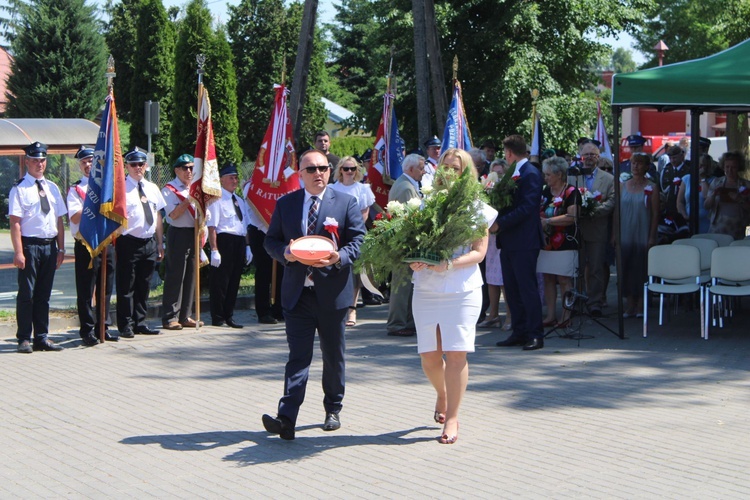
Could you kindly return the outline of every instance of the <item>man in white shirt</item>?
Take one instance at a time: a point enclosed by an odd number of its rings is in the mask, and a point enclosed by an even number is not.
[[[27,174],[15,183],[9,194],[9,214],[11,237],[14,253],[13,263],[18,270],[18,292],[16,302],[18,353],[31,353],[35,351],[59,351],[63,348],[48,339],[49,315],[49,301],[56,269],[61,266],[64,256],[64,228],[62,218],[68,211],[57,186],[45,179],[47,148],[43,143],[35,142],[25,148],[26,154],[24,160]],[[32,348],[32,329],[34,338]]]
[[[207,208],[208,239],[211,250],[210,295],[210,307],[213,326],[221,326],[225,324],[233,328],[241,328],[244,326],[233,321],[233,315],[243,268],[251,262],[253,257],[247,235],[247,225],[249,220],[246,203],[235,192],[239,184],[238,170],[234,164],[228,163],[220,170],[220,180],[222,187],[222,197]]]
[[[172,165],[175,176],[161,191],[166,203],[165,211],[167,221],[169,225],[166,232],[165,276],[162,306],[162,326],[169,330],[180,330],[184,327],[193,328],[200,325],[191,317],[193,304],[195,299],[195,208],[188,198],[190,185],[193,177],[194,158],[188,154],[182,154]]]
[[[152,329],[145,323],[147,315],[147,302],[150,289],[150,281],[157,262],[163,259],[163,230],[160,210],[164,208],[166,203],[158,187],[143,177],[147,167],[147,155],[142,151],[136,148],[125,155],[127,174],[125,199],[128,218],[128,228],[116,239],[115,248],[117,256],[116,279],[118,329],[122,338],[133,338],[135,334],[158,335],[160,330]]]
[[[92,303],[92,298],[101,280],[101,271],[106,272],[106,279],[104,311],[105,329],[109,322],[109,307],[114,281],[114,248],[107,252],[106,261],[102,267],[102,254],[97,255],[92,261],[90,253],[78,236],[80,223],[89,182],[89,177],[94,159],[94,149],[86,146],[81,146],[75,157],[78,161],[82,175],[81,179],[71,186],[67,195],[67,200],[71,234],[75,240],[74,252],[75,258],[75,271],[77,298],[77,305],[80,327],[79,331],[83,344],[87,346],[93,346],[99,344],[98,331],[98,326],[101,322],[102,309],[97,296],[97,306],[95,312]],[[105,332],[105,340],[115,341],[120,340],[118,336]]]
[[[435,136],[424,143],[427,156],[424,167],[424,172],[421,181],[421,186],[430,186],[432,185],[438,164],[438,160],[441,152],[441,141]]]

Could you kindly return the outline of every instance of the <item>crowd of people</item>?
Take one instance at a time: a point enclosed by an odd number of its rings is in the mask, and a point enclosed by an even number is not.
[[[18,269],[17,329],[18,353],[63,350],[48,338],[49,297],[55,272],[64,259],[64,215],[68,215],[74,243],[81,343],[91,347],[101,342],[95,326],[105,321],[107,341],[162,333],[147,324],[147,303],[153,271],[165,259],[162,329],[173,330],[203,326],[193,315],[196,258],[209,264],[211,325],[243,328],[233,318],[243,268],[255,261],[255,301],[259,324],[285,323],[289,354],[276,415],[262,415],[265,429],[286,439],[294,439],[297,416],[304,398],[316,331],[323,356],[324,430],[338,430],[345,385],[345,330],[357,325],[357,304],[388,302],[387,335],[405,337],[416,335],[423,371],[437,393],[433,419],[444,427],[439,442],[453,445],[459,436],[458,412],[468,381],[467,353],[473,352],[477,328],[498,328],[512,333],[495,345],[532,351],[544,348],[545,327],[567,327],[572,312],[564,306],[559,317],[557,299],[577,287],[592,317],[603,316],[614,245],[621,245],[626,318],[640,316],[648,248],[690,234],[684,230],[691,211],[689,176],[699,175],[699,231],[725,233],[741,239],[750,220],[750,184],[738,175],[745,167],[744,155],[726,152],[717,166],[704,150],[695,168],[685,158],[685,150],[676,144],[667,151],[668,160],[657,167],[642,149],[644,139],[638,135],[627,137],[633,155],[620,165],[621,177],[615,180],[611,160],[601,157],[598,141],[582,138],[574,155],[551,149],[531,158],[524,138],[514,134],[503,139],[501,159],[492,140],[468,152],[453,148],[442,152],[436,136],[403,159],[401,176],[390,186],[389,201],[421,200],[439,169],[468,170],[481,182],[491,173],[501,178],[511,168],[514,185],[510,205],[496,208],[477,201],[476,209],[489,228],[484,237],[455,249],[451,258],[437,263],[394,263],[389,283],[380,284],[381,293],[365,289],[352,267],[367,230],[386,207],[379,207],[366,177],[370,155],[338,157],[330,152],[330,136],[320,131],[314,148],[299,155],[300,188],[278,200],[267,230],[240,194],[238,168],[229,162],[220,169],[221,197],[206,210],[209,254],[195,250],[196,209],[188,194],[195,166],[191,155],[182,153],[173,164],[174,178],[161,189],[144,178],[148,157],[138,148],[125,154],[127,227],[105,254],[93,258],[78,234],[95,151],[83,145],[76,155],[82,176],[67,192],[67,205],[56,185],[45,178],[47,147],[37,141],[26,148],[25,174],[10,191],[9,212],[15,265]],[[331,254],[312,264],[300,262],[290,250],[291,242],[306,235],[326,235],[324,220],[338,223],[336,248]],[[620,238],[614,237],[615,185],[620,182]],[[116,294],[116,329],[109,329],[109,305],[114,283]],[[95,291],[104,273],[107,288],[97,301]],[[505,295],[506,315],[501,314],[500,297]],[[277,272],[270,272],[274,260],[280,264]]]

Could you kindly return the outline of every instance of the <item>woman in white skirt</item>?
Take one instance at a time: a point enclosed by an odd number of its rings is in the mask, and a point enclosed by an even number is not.
[[[369,184],[361,183],[364,173],[358,161],[353,156],[348,156],[341,159],[336,166],[333,177],[335,182],[329,186],[335,190],[351,195],[357,200],[358,206],[362,213],[363,220],[367,220],[370,206],[374,204],[375,198]],[[348,313],[346,323],[346,327],[352,327],[356,326],[356,307],[359,294],[361,287],[361,278],[353,273],[354,287],[353,300]]]
[[[576,220],[581,203],[581,193],[567,182],[568,163],[562,158],[555,156],[544,160],[542,169],[546,184],[542,194],[541,216],[543,229],[546,236],[546,245],[540,252],[537,265],[537,272],[544,275],[544,300],[546,308],[546,316],[543,321],[543,326],[567,326],[571,312],[565,309],[559,323],[556,318],[557,287],[559,283],[562,298],[572,286],[572,278],[576,273],[578,261],[579,233]]]
[[[424,373],[437,392],[434,420],[444,426],[438,442],[444,444],[454,444],[458,437],[458,414],[460,404],[468,383],[467,353],[474,351],[475,330],[482,303],[481,287],[483,283],[478,265],[486,255],[488,238],[487,234],[482,238],[456,250],[451,259],[436,265],[421,263],[412,263],[414,290],[412,307],[417,331],[418,348]],[[476,170],[468,153],[452,147],[444,152],[439,161],[439,165],[454,169],[459,173],[468,168],[472,170],[472,175],[477,178]],[[497,211],[479,201],[476,208],[481,211],[489,227],[497,216]]]

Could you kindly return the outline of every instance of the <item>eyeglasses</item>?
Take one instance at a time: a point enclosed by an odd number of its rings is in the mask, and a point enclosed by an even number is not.
[[[309,166],[304,168],[305,171],[309,174],[314,174],[316,171],[320,173],[323,173],[329,170],[330,167],[327,165],[323,166]]]
[[[143,167],[145,164],[145,162],[138,162],[136,163],[128,163],[129,166],[134,167]]]
[[[344,172],[353,172],[357,170],[357,167],[341,167],[340,170]]]
[[[179,168],[187,171],[191,171],[195,168],[192,166],[181,166],[177,168]]]

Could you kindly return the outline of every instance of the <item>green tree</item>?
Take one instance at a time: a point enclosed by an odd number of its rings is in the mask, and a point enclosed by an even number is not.
[[[637,67],[630,50],[620,47],[615,49],[611,57],[611,66],[615,73],[626,73],[635,71]]]
[[[659,2],[646,11],[645,19],[638,30],[633,31],[637,49],[646,54],[651,54],[652,58],[643,67],[652,67],[658,65],[658,57],[652,48],[662,39],[669,48],[664,57],[665,64],[704,57],[725,49],[750,37],[750,24],[746,21],[750,15],[750,3],[746,0],[668,0]]]
[[[27,5],[20,6],[16,35],[12,43],[13,59],[7,85],[9,101],[7,111],[8,117],[94,118],[103,102],[105,91],[104,73],[106,64],[103,37],[99,35],[95,8],[85,4],[84,0],[33,0]]]
[[[544,99],[576,95],[595,84],[595,74],[590,71],[600,53],[607,48],[594,38],[632,28],[640,20],[641,10],[652,2],[648,0],[584,0],[573,2],[566,0],[473,0],[446,0],[436,5],[436,18],[447,82],[451,81],[453,55],[457,56],[459,64],[458,76],[462,83],[464,102],[473,137],[501,138],[505,135],[523,130],[531,112],[530,90],[538,88]],[[347,19],[359,28],[360,41],[352,39],[355,28],[334,30],[333,61],[350,75],[370,75],[367,86],[354,79],[340,84],[358,96],[361,114],[368,113],[368,129],[373,130],[379,119],[384,80],[377,82],[380,75],[385,76],[390,55],[388,48],[395,45],[394,65],[398,86],[396,107],[407,148],[416,143],[416,129],[413,73],[411,2],[403,0],[345,0],[338,9],[337,20]],[[348,78],[339,72],[341,80]]]
[[[7,0],[6,4],[0,6],[0,47],[7,48],[15,35],[15,28],[18,18],[19,8],[25,3],[21,0]]]
[[[196,55],[203,54],[206,58],[203,81],[209,92],[212,108],[212,118],[218,158],[221,164],[228,161],[238,162],[242,157],[237,136],[238,125],[237,118],[236,76],[232,64],[232,54],[223,29],[217,34],[212,29],[211,15],[204,0],[191,0],[186,9],[186,16],[180,23],[178,39],[175,51],[175,62],[174,109],[171,134],[173,156],[181,152],[194,150],[195,145],[197,96],[196,63]]]
[[[175,31],[161,0],[141,0],[137,9],[138,15],[137,19],[136,54],[134,70],[137,78],[130,87],[131,107],[129,116],[131,124],[130,147],[138,146],[145,148],[148,140],[144,127],[144,102],[149,101],[159,102],[160,109],[159,124],[159,133],[152,136],[152,149],[157,166],[169,163],[171,147],[170,136],[170,118],[172,114],[172,93],[174,85],[174,61]]]
[[[116,74],[114,89],[114,95],[117,103],[118,115],[121,119],[130,120],[131,98],[136,60],[137,25],[139,0],[122,0],[115,4],[108,0],[105,10],[109,18],[104,34],[109,53],[114,57]]]
[[[282,0],[243,0],[238,6],[228,6],[230,16],[227,27],[237,79],[238,119],[243,124],[238,135],[244,158],[248,159],[256,156],[267,127],[274,99],[273,83],[281,83],[281,75],[285,57],[289,76],[294,65],[292,55],[297,44],[295,40],[286,38],[287,11]]]

